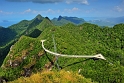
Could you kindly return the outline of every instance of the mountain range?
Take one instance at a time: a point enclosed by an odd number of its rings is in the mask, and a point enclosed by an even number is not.
[[[112,27],[117,24],[122,23],[124,23],[124,16],[120,17],[100,17],[88,18],[93,20],[88,20],[87,22],[99,25],[100,26],[108,26]]]
[[[107,26],[112,27],[117,24],[122,23],[124,23],[124,16],[120,17],[84,17],[84,19],[82,18],[74,17],[60,16],[57,18],[53,18],[52,20],[53,24],[58,25],[62,25],[66,24],[71,23],[79,25],[86,22],[94,24],[101,26]]]
[[[42,17],[41,15],[37,15],[34,19],[30,20],[23,20],[18,23],[8,27],[9,28],[0,27],[0,66],[1,64],[0,71],[0,82],[7,81],[11,83],[18,83],[26,81],[24,82],[30,83],[34,82],[53,83],[57,82],[62,83],[66,83],[64,82],[71,83],[73,82],[78,83],[114,83],[123,83],[124,81],[124,41],[124,37],[123,39],[124,33],[124,25],[123,23],[117,24],[112,27],[104,26],[106,27],[101,27],[95,24],[88,23],[83,19],[75,17],[65,17],[59,16],[59,18],[55,18],[51,20],[47,17]],[[63,54],[71,56],[77,55],[82,56],[92,56],[98,54],[102,54],[105,58],[107,60],[104,60],[92,57],[93,58],[71,58],[56,56],[50,54],[45,51],[44,50],[42,46],[41,40],[46,40],[44,43],[45,48],[46,48],[51,51],[56,53]]]
[[[85,22],[86,22],[99,25],[100,26],[107,26],[112,27],[117,24],[122,23],[124,23],[124,16],[118,17],[80,17],[82,18],[74,17],[62,16],[60,15],[57,19],[57,17],[50,20],[54,23],[52,24],[54,24],[58,26],[61,26],[68,23],[73,23],[79,25],[77,24],[81,24]],[[0,22],[0,25],[4,25],[2,26],[7,27],[9,26],[17,23],[18,22],[20,21],[13,21],[15,22],[11,21],[4,20]]]
[[[64,25],[65,24],[71,23],[76,24],[81,24],[86,22],[84,19],[76,17],[70,17],[64,16],[60,16],[57,18],[53,18],[52,20],[53,24],[60,26]]]

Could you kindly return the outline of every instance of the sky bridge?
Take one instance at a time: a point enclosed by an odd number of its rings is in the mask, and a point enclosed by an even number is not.
[[[42,44],[42,48],[48,53],[49,53],[55,56],[62,57],[75,58],[92,58],[99,59],[106,60],[102,54],[90,55],[71,55],[61,54],[54,52],[51,51],[45,48],[44,45],[45,40],[41,40]]]

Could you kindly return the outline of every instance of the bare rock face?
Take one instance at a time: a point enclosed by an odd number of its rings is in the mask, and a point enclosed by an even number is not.
[[[31,67],[25,67],[23,68],[23,72],[22,76],[29,77],[31,76],[33,68],[34,68],[34,65],[29,66]]]
[[[24,70],[23,68],[24,72],[23,76],[27,77],[31,76],[32,72],[33,71],[29,68],[25,68]]]
[[[0,77],[0,83],[7,83],[8,80],[6,78],[2,77]]]
[[[13,62],[12,63],[12,67],[16,67],[20,65],[22,63],[16,60]]]

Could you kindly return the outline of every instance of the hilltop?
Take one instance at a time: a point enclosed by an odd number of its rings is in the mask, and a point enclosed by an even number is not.
[[[42,31],[38,29],[35,27],[41,23],[41,22],[46,20],[46,18],[49,22],[49,19],[41,16],[42,15],[37,15],[35,18],[29,21],[27,20],[23,20],[18,23],[8,27],[9,28],[0,28],[0,50],[1,52],[0,57],[2,57],[0,61],[0,66],[1,64],[3,61],[3,60],[6,56],[9,51],[9,49],[11,46],[12,45],[17,41],[18,41],[19,38],[23,35],[31,36],[33,37],[37,37],[41,32]],[[46,25],[47,25],[46,23],[48,22],[43,23]],[[34,34],[36,35],[33,35]]]
[[[38,14],[38,19],[37,17],[30,21],[25,20],[22,25],[27,24],[25,27],[17,29],[16,26],[19,26],[20,23],[15,25],[15,27],[9,29],[13,29],[14,32],[19,33],[14,37],[18,39],[12,44],[14,45],[9,44],[11,48],[7,54],[5,56],[4,61],[0,69],[0,75],[10,81],[20,82],[22,81],[21,79],[29,80],[35,76],[42,78],[48,82],[54,82],[56,81],[52,79],[55,77],[57,81],[58,76],[62,76],[61,80],[63,80],[64,76],[65,75],[69,76],[68,75],[67,71],[70,72],[71,77],[69,82],[79,79],[82,80],[78,83],[83,83],[82,77],[84,77],[84,83],[89,82],[110,83],[123,83],[124,81],[124,74],[123,76],[124,70],[124,41],[123,37],[124,31],[124,24],[118,24],[111,28],[107,27],[102,28],[97,25],[89,23],[85,23],[78,25],[72,24],[74,23],[69,23],[62,26],[55,26],[51,20],[47,17],[43,17],[39,15]],[[107,60],[96,59],[92,58],[87,59],[85,58],[72,58],[58,57],[58,61],[56,62],[57,58],[54,56],[44,51],[42,47],[41,40],[45,40],[44,45],[48,50],[55,52],[55,49],[54,45],[56,45],[56,49],[57,53],[71,55],[89,55],[102,54]],[[38,75],[42,75],[48,77],[47,80],[43,77]],[[57,64],[58,62],[60,70],[61,71],[58,71]],[[72,78],[75,74],[77,77]],[[47,71],[50,73],[45,73]],[[25,77],[30,77],[28,78],[23,78]],[[64,73],[60,73],[64,71]],[[77,78],[80,77],[81,75],[81,78]],[[55,42],[52,41],[54,40]],[[56,73],[55,75],[53,74]]]

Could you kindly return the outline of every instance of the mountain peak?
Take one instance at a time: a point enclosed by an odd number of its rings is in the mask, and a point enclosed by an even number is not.
[[[35,18],[35,19],[42,20],[44,19],[39,13]]]
[[[63,17],[60,15],[57,21],[60,21]]]
[[[50,17],[45,17],[45,18],[51,22],[52,21],[48,18]]]
[[[1,26],[0,26],[0,28],[5,28]]]

